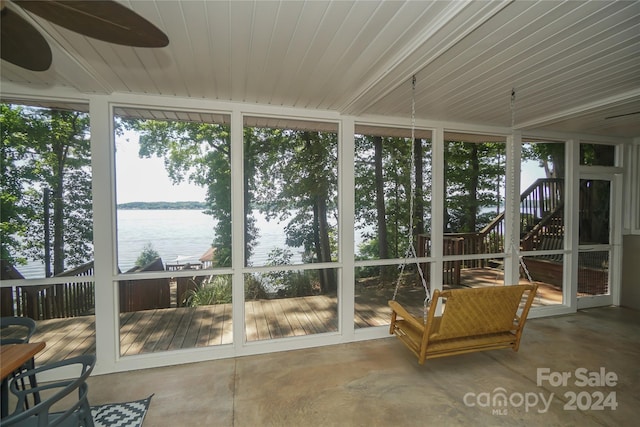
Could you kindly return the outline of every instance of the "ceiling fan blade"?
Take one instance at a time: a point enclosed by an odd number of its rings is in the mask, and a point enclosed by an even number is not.
[[[606,117],[604,118],[606,119],[610,119],[622,117],[633,115],[640,114],[640,111],[636,111],[638,112],[634,112],[622,114]]]
[[[50,67],[52,60],[52,52],[47,42],[41,34],[28,22],[18,14],[5,7],[0,11],[0,54],[1,58],[11,63],[26,69],[34,71],[45,71]]]
[[[154,25],[130,9],[115,1],[109,0],[41,0],[37,1],[21,0],[13,0],[22,8],[58,25],[78,33],[107,42],[134,47],[163,47],[168,45],[169,41],[167,36]]]

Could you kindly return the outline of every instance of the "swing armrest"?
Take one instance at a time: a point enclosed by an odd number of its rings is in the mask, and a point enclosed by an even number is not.
[[[393,300],[389,300],[388,305],[392,308],[393,312],[400,316],[407,322],[419,330],[423,329],[424,325],[417,318],[412,315],[397,302]]]

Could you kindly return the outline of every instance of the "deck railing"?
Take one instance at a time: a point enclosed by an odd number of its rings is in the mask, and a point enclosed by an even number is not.
[[[556,239],[563,236],[564,180],[557,178],[544,178],[537,180],[523,192],[520,198],[520,216],[521,244],[525,250],[536,250],[548,236]],[[501,212],[489,224],[477,232],[453,233],[443,233],[443,256],[460,255],[501,253],[505,251],[505,213]],[[488,265],[489,259],[476,259],[460,261],[444,261],[443,270],[444,284],[460,285],[460,268],[482,268]],[[419,235],[418,240],[417,256],[430,256],[430,235]]]
[[[36,320],[41,320],[55,318],[75,317],[94,313],[95,303],[94,281],[86,282],[79,280],[72,280],[63,284],[28,286],[17,286],[9,288],[3,288],[2,297],[2,316],[20,316],[29,317]],[[73,269],[63,272],[55,277],[80,277],[93,275],[94,263],[91,261]]]

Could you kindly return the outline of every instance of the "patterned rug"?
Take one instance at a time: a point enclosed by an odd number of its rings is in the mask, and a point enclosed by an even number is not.
[[[91,410],[95,425],[95,427],[141,427],[148,409],[150,401],[153,395],[148,398],[132,402],[107,404],[96,406],[92,406]]]

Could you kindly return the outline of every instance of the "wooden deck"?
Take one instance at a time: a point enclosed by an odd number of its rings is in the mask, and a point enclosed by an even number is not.
[[[233,343],[233,324],[231,303],[191,308],[171,308],[139,311],[120,314],[120,346],[122,355],[127,356],[187,348],[206,347]],[[338,305],[336,297],[320,295],[307,297],[249,301],[245,302],[245,334],[247,342],[334,332],[338,331]],[[36,364],[43,364],[81,354],[95,353],[95,316],[83,316],[71,318],[53,319],[37,321],[37,331],[31,342],[45,341],[47,346],[36,358]],[[356,328],[389,325],[391,312],[386,302],[392,298],[393,290],[388,287],[382,289],[359,287],[356,292],[354,323]],[[397,296],[398,301],[416,316],[422,316],[424,291],[420,285],[400,290]],[[494,272],[476,271],[466,279],[468,286],[483,286],[501,283],[502,278]],[[534,305],[554,304],[561,301],[561,292],[542,286]]]
[[[191,308],[175,308],[148,310],[120,314],[120,347],[122,356],[159,352],[184,348],[205,347],[232,343],[233,327],[231,303]],[[327,296],[311,296],[309,297],[249,301],[245,302],[246,336],[248,341],[266,340],[338,331],[337,298]],[[47,343],[46,348],[36,356],[36,364],[43,364],[82,354],[95,352],[95,315],[37,321],[37,330],[31,342],[43,341]],[[358,327],[376,326],[388,324],[390,313],[386,305],[372,305],[370,301],[355,307],[359,314],[354,318]]]

